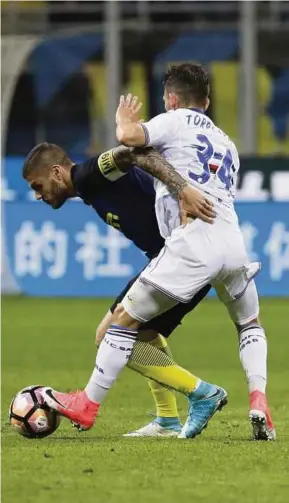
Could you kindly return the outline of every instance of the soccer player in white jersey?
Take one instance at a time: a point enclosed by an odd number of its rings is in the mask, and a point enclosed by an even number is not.
[[[219,297],[226,306],[239,334],[240,359],[246,375],[250,394],[250,408],[249,417],[253,427],[254,439],[274,440],[276,436],[265,393],[267,374],[267,344],[264,330],[260,324],[258,296],[253,278],[259,270],[259,264],[249,264],[234,207],[234,195],[239,162],[238,152],[229,137],[204,114],[209,104],[209,82],[205,70],[199,65],[184,64],[172,67],[165,76],[164,97],[166,112],[143,124],[138,121],[137,113],[140,107],[136,97],[122,97],[116,116],[118,141],[128,146],[154,146],[168,160],[187,182],[205,194],[213,203],[217,215],[213,226],[196,219],[180,227],[178,202],[161,182],[156,181],[156,212],[161,233],[166,239],[165,246],[157,258],[152,261],[129,291],[115,315],[113,327],[108,330],[98,354],[93,379],[93,389],[88,387],[91,401],[100,403],[126,362],[126,356],[133,348],[140,324],[146,322],[180,302],[188,302],[205,284],[212,283]],[[180,434],[181,438],[193,437],[201,432],[215,412],[226,399],[226,393],[223,389],[199,380],[189,395],[189,411],[187,420]],[[48,404],[70,417],[65,409],[70,403],[65,394],[57,393],[58,404],[50,392],[47,398]]]

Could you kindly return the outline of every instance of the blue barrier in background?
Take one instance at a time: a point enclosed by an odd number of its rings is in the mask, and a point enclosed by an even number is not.
[[[91,209],[79,201],[68,202],[64,207],[56,211],[40,202],[4,202],[5,232],[5,239],[11,271],[23,293],[30,295],[45,296],[115,296],[132,276],[136,274],[146,263],[145,255],[118,232],[101,221]],[[289,296],[289,203],[265,202],[263,203],[237,203],[237,210],[250,259],[261,261],[263,268],[257,279],[260,296]]]
[[[32,202],[9,202],[5,203],[6,240],[7,252],[11,271],[17,282],[21,291],[29,295],[74,296],[106,296],[115,295],[125,285],[127,281],[141,269],[147,261],[146,257],[119,232],[106,224],[87,206],[77,201],[68,203],[57,212],[42,203]]]

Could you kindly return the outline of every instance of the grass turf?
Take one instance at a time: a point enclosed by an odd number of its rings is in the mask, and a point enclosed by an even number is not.
[[[13,395],[22,387],[32,384],[47,384],[62,390],[84,387],[95,362],[94,329],[110,305],[108,300],[19,298],[3,298],[2,308],[2,503],[31,502],[91,503],[101,501],[107,503],[189,502],[208,503],[246,502],[263,503],[283,503],[289,500],[288,466],[289,448],[288,425],[289,417],[288,394],[288,326],[287,321],[288,299],[262,300],[262,318],[267,330],[269,342],[269,381],[268,392],[278,435],[278,443],[257,443],[250,440],[251,433],[247,418],[247,389],[238,359],[237,336],[223,308],[216,300],[207,300],[189,317],[170,340],[174,355],[181,364],[203,378],[223,385],[229,391],[229,403],[222,413],[216,415],[205,432],[195,440],[123,439],[121,434],[150,421],[154,407],[145,380],[140,376],[126,369],[107,399],[93,430],[80,434],[72,429],[68,421],[63,420],[57,432],[49,438],[41,440],[28,440],[15,433],[7,422],[7,410]],[[181,396],[179,401],[181,417],[185,418],[186,402]]]

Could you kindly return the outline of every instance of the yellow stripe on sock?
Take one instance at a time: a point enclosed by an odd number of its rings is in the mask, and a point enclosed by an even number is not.
[[[149,340],[149,344],[157,348],[162,350],[166,350],[168,348],[168,344],[166,338],[159,334],[156,338],[150,341]]]
[[[152,366],[144,365],[130,360],[129,364],[130,368],[131,368],[145,376],[186,395],[192,392],[197,386],[199,379],[188,371],[177,365],[165,366]]]

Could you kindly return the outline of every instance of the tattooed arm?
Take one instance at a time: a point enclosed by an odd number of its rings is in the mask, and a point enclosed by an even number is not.
[[[164,183],[172,194],[180,201],[181,222],[186,223],[188,216],[197,217],[208,223],[212,223],[215,216],[211,202],[206,199],[201,193],[189,185],[175,169],[153,148],[128,148],[123,146],[119,146],[101,156],[110,156],[110,168],[108,163],[106,169],[109,175],[103,175],[112,180],[115,179],[113,173],[116,169],[119,173],[125,173],[135,165],[139,167]]]
[[[182,177],[166,160],[166,159],[153,148],[128,148],[123,146],[119,146],[113,150],[113,158],[118,168],[123,172],[125,172],[130,169],[132,165],[136,165],[164,183],[175,197],[178,197],[183,190],[188,184]]]

